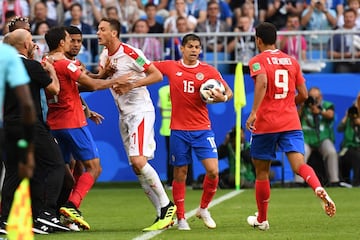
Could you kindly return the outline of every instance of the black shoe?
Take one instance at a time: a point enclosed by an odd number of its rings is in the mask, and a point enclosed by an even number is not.
[[[158,229],[159,230],[167,228],[173,225],[174,223],[173,218],[176,212],[177,208],[174,204],[174,203],[170,201],[168,205],[164,207],[161,208],[161,213],[160,218],[156,224],[156,226]]]
[[[33,233],[38,234],[46,235],[50,233],[54,232],[52,228],[53,227],[51,227],[47,225],[42,223],[35,220],[33,224],[33,229],[32,227]]]
[[[174,204],[171,200],[168,205],[164,207],[161,208],[161,212],[160,219],[165,219],[163,218],[168,217],[167,215],[168,209],[173,208],[174,206]]]
[[[46,211],[43,211],[36,220],[39,222],[51,227],[55,229],[53,230],[70,231],[70,230],[67,226],[63,225],[57,217],[57,216]]]
[[[0,235],[7,235],[6,224],[7,226],[6,222],[2,221],[0,223]]]

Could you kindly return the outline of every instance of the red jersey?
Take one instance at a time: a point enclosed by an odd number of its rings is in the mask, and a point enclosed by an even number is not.
[[[72,128],[79,128],[87,125],[84,112],[82,108],[82,104],[79,95],[77,81],[82,71],[70,60],[65,59],[63,60],[56,61],[53,63],[60,85],[60,91],[58,95],[54,96],[46,93],[48,106],[47,122],[51,130],[63,129]]]
[[[205,63],[199,61],[196,65],[190,66],[185,65],[181,60],[177,61],[169,60],[168,61],[152,62],[162,73],[168,77],[170,88],[170,94],[172,105],[171,121],[170,128],[173,130],[207,130],[211,129],[211,126],[208,114],[208,110],[205,102],[202,101],[200,95],[200,86],[209,79],[215,79],[221,81],[224,85],[226,84],[221,75],[215,68]]]
[[[268,50],[261,53],[251,59],[249,63],[250,73],[255,82],[257,74],[266,74],[267,78],[267,87],[265,96],[257,112],[257,118],[254,124],[256,129],[253,133],[272,133],[293,130],[301,130],[301,126],[295,102],[296,86],[304,83],[305,81],[297,61],[288,55],[276,49],[277,50]]]

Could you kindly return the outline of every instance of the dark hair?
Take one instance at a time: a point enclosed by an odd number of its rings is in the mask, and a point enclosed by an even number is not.
[[[118,14],[118,9],[114,6],[108,6],[108,8],[107,6],[105,10],[106,12],[106,13],[111,10],[115,10]]]
[[[99,21],[101,22],[102,21],[108,22],[110,24],[110,28],[113,30],[117,31],[117,35],[119,38],[121,30],[121,25],[119,21],[115,19],[103,18]]]
[[[83,9],[80,3],[76,2],[72,4],[71,5],[69,9],[71,11],[72,11],[74,7],[78,6],[82,12]]]
[[[39,2],[35,2],[34,7],[35,7],[40,4],[41,4],[47,9],[48,8],[46,2],[44,1],[37,1]]]
[[[177,21],[184,20],[186,21],[186,18],[182,16],[180,16],[176,18],[176,24],[179,22]]]
[[[144,19],[140,18],[141,19],[136,20],[133,25],[131,31],[132,29],[132,33],[135,33],[135,29],[137,24],[140,22],[144,22],[148,27],[149,28],[148,22]]]
[[[50,29],[50,27],[47,21],[43,20],[45,21],[41,21],[37,23],[36,24],[35,28],[33,32],[34,35],[39,35],[38,32],[39,28],[42,24],[46,24]]]
[[[265,45],[272,45],[276,43],[277,36],[276,27],[272,23],[266,22],[262,22],[264,23],[260,23],[256,28],[256,37],[260,38]]]
[[[200,46],[201,46],[201,42],[200,37],[195,34],[191,33],[190,34],[186,34],[182,39],[181,45],[184,46],[190,41],[198,41],[200,42]]]
[[[21,27],[17,26],[18,21],[19,22],[29,24],[29,19],[26,17],[21,17],[17,16],[15,17],[9,22],[8,23],[9,32],[12,32],[17,29],[22,28],[24,27]]]
[[[11,10],[7,10],[9,11],[6,11],[5,15],[5,19],[11,18],[16,16],[16,15],[15,11]]]
[[[66,26],[66,30],[70,35],[73,34],[78,34],[82,35],[82,34],[81,30],[77,27],[73,26],[68,26],[67,28]]]
[[[214,4],[217,4],[215,5],[219,6],[219,4],[217,0],[210,0],[209,2],[208,0],[207,7],[208,9],[209,7],[210,6]]]
[[[156,9],[157,5],[156,5],[152,2],[148,2],[145,6],[145,8],[144,6],[145,10],[149,8],[150,7],[155,7]]]
[[[287,15],[287,19],[293,18],[297,18],[300,19],[300,16],[292,13],[290,13]]]
[[[346,15],[344,14],[350,12],[354,13],[355,16],[357,16],[357,12],[353,9],[351,8],[347,8],[349,9],[345,9],[343,15]]]
[[[50,29],[49,30],[45,35],[45,39],[49,48],[49,51],[52,51],[58,48],[61,40],[64,40],[65,42],[66,35],[66,31],[65,27],[54,27]]]
[[[355,105],[351,106],[349,109],[348,107],[347,114],[350,116],[348,117],[355,118],[358,116],[358,113],[359,115],[357,107]]]

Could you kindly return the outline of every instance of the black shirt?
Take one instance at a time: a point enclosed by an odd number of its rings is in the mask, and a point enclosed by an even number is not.
[[[30,88],[35,107],[38,119],[43,122],[42,110],[41,105],[40,88],[46,88],[52,81],[47,72],[43,68],[39,62],[35,60],[26,59],[25,57],[22,57],[23,62],[31,81],[30,82]],[[4,122],[11,121],[17,121],[21,120],[21,112],[20,114],[21,109],[18,102],[16,95],[12,89],[7,89],[5,94],[4,115]],[[6,87],[9,88],[9,86]]]
[[[147,33],[164,33],[164,30],[163,25],[157,22],[156,21],[155,25],[151,26],[149,26],[149,32]]]

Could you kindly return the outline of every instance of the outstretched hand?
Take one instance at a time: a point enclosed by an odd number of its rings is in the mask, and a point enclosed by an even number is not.
[[[108,58],[103,69],[103,72],[101,78],[107,78],[113,76],[113,75],[117,70],[116,65],[111,64],[111,62],[109,58]]]
[[[115,79],[116,81],[116,82],[112,87],[112,88],[117,94],[122,95],[128,92],[134,88],[134,77],[135,77],[133,73],[129,73]]]
[[[55,72],[55,70],[53,64],[53,60],[52,60],[48,58],[44,58],[46,59],[42,61],[41,64],[44,70],[48,72],[48,73]]]
[[[90,115],[89,118],[90,119],[98,125],[101,124],[104,119],[104,118],[105,117],[100,114],[94,111],[91,111],[90,109],[89,114]]]

